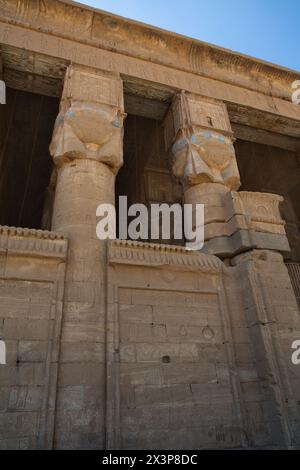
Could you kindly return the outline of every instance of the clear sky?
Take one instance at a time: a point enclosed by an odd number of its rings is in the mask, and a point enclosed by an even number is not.
[[[300,71],[300,0],[80,0],[81,3],[101,9],[175,32],[240,52]]]

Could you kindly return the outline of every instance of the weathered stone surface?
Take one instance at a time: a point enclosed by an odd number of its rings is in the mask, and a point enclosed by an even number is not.
[[[11,185],[6,176],[11,171],[20,206],[14,217],[21,226],[24,207],[31,207],[32,189],[51,173],[51,158],[44,149],[51,133],[49,117],[57,116],[50,149],[55,165],[48,185],[41,230],[0,226],[0,340],[5,343],[6,359],[0,366],[0,449],[115,449],[300,448],[299,404],[300,366],[291,362],[292,343],[300,338],[299,314],[293,288],[299,296],[299,147],[300,108],[290,102],[291,83],[299,78],[297,73],[127,20],[60,0],[43,2],[7,0],[4,4],[0,26],[0,75],[12,89],[7,108],[0,110],[5,122],[0,128],[1,205],[10,213],[4,190]],[[202,253],[185,250],[182,239],[175,245],[125,240],[105,241],[96,239],[96,208],[100,203],[115,203],[115,196],[125,193],[131,202],[205,204],[205,245]],[[23,158],[23,144],[30,155],[45,156],[44,160]],[[281,254],[297,265],[289,270],[293,286]],[[170,172],[167,159],[170,149],[174,156]],[[30,114],[17,96],[32,105]],[[35,202],[39,208],[44,198],[41,193]],[[125,122],[125,138],[123,143],[125,111],[131,114]],[[293,250],[290,254],[285,229]]]
[[[81,410],[83,417],[87,402],[97,401],[97,407],[100,412],[99,418],[95,420],[93,414],[86,415],[84,433],[97,435],[103,431],[103,421],[105,401],[103,373],[105,366],[105,275],[106,241],[98,240],[96,236],[96,210],[99,204],[104,203],[114,204],[114,189],[115,175],[123,161],[123,152],[122,145],[124,112],[122,82],[120,76],[72,65],[68,68],[65,79],[59,115],[57,119],[50,150],[58,170],[52,223],[52,227],[67,234],[70,239],[68,264],[66,273],[64,315],[61,338],[61,365],[58,382],[59,389],[57,405],[59,409]],[[65,429],[60,425],[56,430],[55,440],[57,446],[64,445]],[[76,430],[78,419],[75,414],[68,414],[68,427]],[[89,399],[84,391],[87,386],[91,386]]]
[[[6,364],[0,366],[0,411],[1,415],[0,436],[0,448],[50,448],[53,422],[53,409],[55,404],[58,356],[64,284],[64,273],[67,244],[66,239],[61,234],[9,227],[0,227],[0,251],[6,252],[5,266],[0,283],[0,313],[1,335],[5,340],[7,349]],[[45,409],[49,410],[45,416]]]
[[[288,241],[285,235],[270,234],[246,230],[239,230],[229,237],[221,237],[213,238],[205,243],[202,250],[204,253],[213,254],[223,258],[227,258],[242,252],[257,248],[264,249],[271,249],[287,254],[290,249]]]
[[[124,108],[121,79],[117,76],[87,69],[76,66],[70,66],[67,70],[60,108],[60,112],[57,118],[50,150],[55,162],[61,165],[64,160],[71,161],[75,158],[87,158],[106,163],[116,172],[123,162],[123,154],[122,147]]]
[[[233,144],[232,133],[225,105],[220,102],[209,101],[193,95],[182,93],[175,97],[164,122],[166,150],[169,150],[171,146],[174,157],[173,172],[176,177],[181,178],[185,185],[195,185],[208,182],[221,183],[232,189],[238,189],[240,182]]]
[[[289,247],[284,228],[284,224],[279,211],[279,203],[284,200],[280,196],[264,193],[236,192],[240,185],[240,178],[233,143],[233,136],[226,107],[223,103],[209,101],[183,92],[175,97],[164,121],[164,130],[166,149],[171,149],[174,156],[172,170],[174,175],[181,180],[184,190],[184,202],[193,205],[195,212],[197,204],[204,204],[205,209],[204,228],[204,234],[205,240],[203,252],[223,257],[230,257],[239,252],[255,248],[277,250],[285,253],[289,251]],[[268,238],[265,233],[271,234]]]

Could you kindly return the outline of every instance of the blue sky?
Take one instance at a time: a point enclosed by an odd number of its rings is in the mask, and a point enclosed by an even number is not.
[[[300,71],[300,0],[82,0],[79,2],[85,4],[182,34],[221,46]]]

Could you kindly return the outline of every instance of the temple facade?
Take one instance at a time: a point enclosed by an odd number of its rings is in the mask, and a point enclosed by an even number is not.
[[[300,366],[295,349],[300,341],[300,105],[292,101],[295,81],[300,80],[300,73],[253,58],[65,0],[0,0],[0,77],[6,85],[6,104],[0,104],[0,338],[6,361],[0,364],[0,449],[181,449],[300,448]],[[135,240],[129,239],[99,240],[96,235],[98,204],[118,204],[118,196],[126,194],[129,204],[205,204],[204,247],[199,251],[186,250],[185,240]]]

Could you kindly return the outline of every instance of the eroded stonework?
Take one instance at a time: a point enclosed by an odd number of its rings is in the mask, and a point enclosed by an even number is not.
[[[233,143],[234,139],[226,107],[224,103],[206,99],[182,92],[175,97],[164,121],[164,132],[166,149],[173,153],[172,172],[181,182],[184,190],[184,202],[188,204],[205,204],[205,244],[203,251],[224,258],[252,248],[273,249],[283,252],[289,252],[289,246],[284,229],[284,223],[279,212],[279,202],[284,201],[280,196],[262,193],[238,192],[241,182]]]
[[[291,83],[299,78],[299,73],[70,2],[55,0],[46,1],[0,0],[0,72],[8,87],[7,108],[1,108],[0,147],[0,340],[5,342],[6,364],[0,364],[0,449],[225,449],[300,448],[300,366],[292,363],[292,343],[300,338],[300,304],[299,197],[300,107],[289,102]],[[130,203],[205,204],[205,243],[201,252],[186,250],[183,240],[176,244],[121,240],[99,240],[96,235],[98,204],[115,204],[117,195],[127,194]],[[47,230],[9,226],[21,224],[24,219]]]
[[[233,144],[233,137],[225,105],[220,102],[212,102],[191,94],[181,93],[174,100],[165,121],[165,138],[167,150],[171,146],[174,157],[173,170],[174,175],[182,179],[186,185],[194,185],[209,182],[224,184],[230,189],[239,189],[240,182]]]
[[[60,107],[60,112],[55,123],[54,134],[50,147],[50,151],[55,161],[70,160],[77,158],[90,158],[108,164],[116,172],[123,164],[123,129],[124,109],[122,87],[122,82],[119,77],[104,73],[100,74],[80,67],[70,66],[67,72]]]

